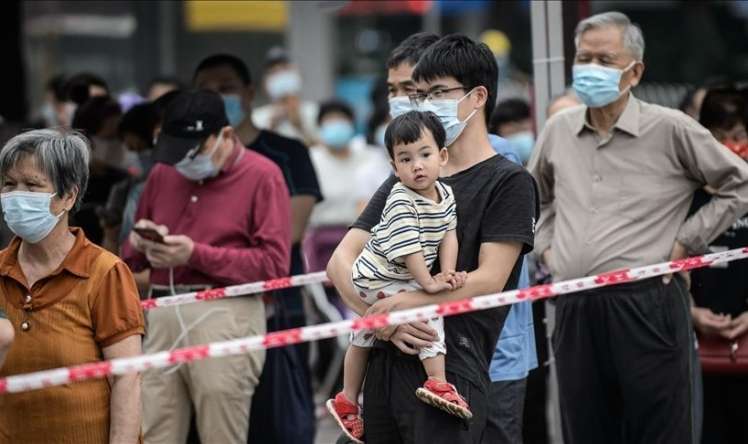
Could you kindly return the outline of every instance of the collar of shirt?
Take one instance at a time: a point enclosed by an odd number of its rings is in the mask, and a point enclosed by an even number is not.
[[[428,203],[429,204],[437,206],[444,206],[446,202],[450,199],[450,190],[448,186],[444,184],[440,179],[435,182],[435,187],[440,199],[438,202],[428,198],[409,188],[400,182],[397,182],[396,186],[400,187],[410,196],[414,199],[419,199]]]
[[[619,117],[613,128],[623,131],[637,138],[640,132],[640,103],[631,92],[623,112]],[[579,135],[585,129],[595,132],[595,128],[588,122],[588,108],[585,108],[584,112],[580,113],[578,120],[575,125],[575,134]]]
[[[49,275],[37,282],[34,286],[41,285],[59,275],[64,271],[78,278],[87,279],[91,276],[88,271],[98,256],[99,250],[95,248],[89,248],[91,245],[80,228],[70,228],[70,232],[75,236],[74,245],[58,268]],[[22,240],[16,236],[5,250],[0,253],[0,276],[6,277],[15,281],[29,292],[28,284],[18,261],[18,254]],[[36,298],[34,305],[34,310],[50,304],[65,296],[65,292],[43,292],[49,298]],[[19,307],[23,305],[23,300],[8,300]]]

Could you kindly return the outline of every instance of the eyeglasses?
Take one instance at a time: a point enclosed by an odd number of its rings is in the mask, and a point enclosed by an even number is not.
[[[445,95],[450,92],[458,90],[465,90],[465,86],[459,86],[451,88],[444,88],[436,89],[427,93],[416,93],[408,95],[410,101],[412,105],[418,105],[422,104],[426,100],[438,100],[446,98]]]

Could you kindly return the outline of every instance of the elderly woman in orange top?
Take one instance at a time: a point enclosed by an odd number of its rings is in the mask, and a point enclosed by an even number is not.
[[[79,206],[88,181],[89,148],[85,138],[76,133],[53,130],[34,130],[15,136],[0,151],[1,202],[5,220],[16,236],[7,249],[0,252],[0,310],[5,312],[15,331],[15,338],[7,354],[0,377],[108,359],[140,355],[144,326],[136,286],[130,271],[120,259],[89,242],[81,230],[68,227],[70,213]],[[0,395],[0,443],[135,443],[139,441],[141,412],[139,375],[130,374],[13,394]]]

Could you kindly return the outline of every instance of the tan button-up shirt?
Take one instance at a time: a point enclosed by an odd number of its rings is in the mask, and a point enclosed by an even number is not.
[[[541,212],[535,239],[535,249],[539,254],[551,247],[550,267],[557,281],[607,271],[667,261],[675,241],[679,241],[692,253],[705,252],[708,244],[748,210],[748,164],[713,138],[709,132],[690,117],[678,111],[643,102],[630,95],[625,110],[607,137],[601,137],[587,122],[587,108],[582,106],[563,111],[549,120],[539,137],[529,168],[540,186]],[[717,190],[712,201],[686,220],[694,191],[708,184]]]

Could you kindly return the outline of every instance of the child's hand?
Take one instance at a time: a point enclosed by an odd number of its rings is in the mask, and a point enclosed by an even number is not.
[[[451,290],[455,290],[463,287],[466,281],[467,277],[467,272],[456,272],[453,270],[448,270],[440,273],[433,277],[437,280],[446,282],[450,284]]]
[[[440,273],[432,278],[431,281],[424,286],[424,290],[428,293],[432,294],[444,291],[452,290],[453,288],[451,283],[449,283],[445,276]]]
[[[457,272],[452,270],[448,272],[451,277],[450,282],[455,290],[461,288],[465,285],[467,278],[467,273],[463,271],[464,272]]]

